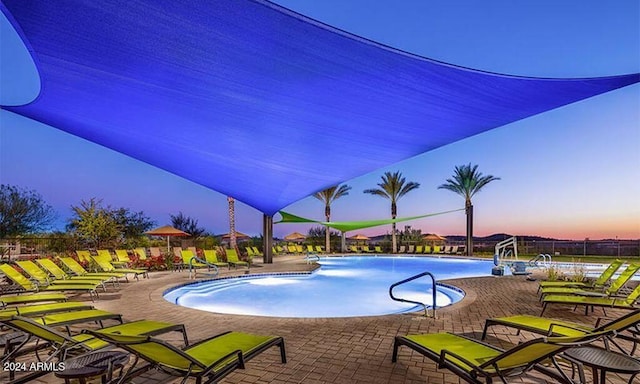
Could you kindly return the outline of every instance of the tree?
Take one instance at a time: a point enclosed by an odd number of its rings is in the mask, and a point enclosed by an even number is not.
[[[75,216],[70,219],[66,229],[75,234],[80,240],[84,242],[90,247],[99,248],[109,243],[113,244],[118,242],[122,235],[122,225],[117,222],[110,209],[102,207],[102,199],[92,198],[87,201],[82,200],[79,206],[72,206],[71,208]]]
[[[127,208],[119,208],[117,209],[110,210],[112,215],[122,231],[122,237],[126,240],[134,239],[133,240],[139,239],[144,236],[144,232],[148,231],[154,227],[156,223],[145,215],[143,211],[137,212],[132,212]]]
[[[471,166],[471,164],[456,166],[454,170],[454,174],[452,178],[446,180],[446,183],[439,186],[438,189],[445,189],[453,192],[465,198],[466,226],[466,247],[467,255],[470,256],[473,254],[473,207],[471,198],[485,186],[489,183],[496,180],[500,180],[500,178],[489,175],[483,176],[483,173],[477,171],[478,165]]]
[[[314,245],[320,245],[326,238],[326,234],[328,227],[324,226],[315,226],[308,229],[307,240]],[[333,239],[335,243],[339,242],[340,233],[337,231],[329,229],[329,235],[330,239]]]
[[[129,246],[134,246],[139,243],[145,232],[152,228],[156,224],[142,212],[132,212],[127,208],[113,208],[109,206],[102,207],[102,199],[92,198],[87,201],[81,201],[80,206],[71,206],[74,216],[70,220],[66,228],[74,234],[74,235],[89,246],[97,248],[108,245],[112,246],[126,244]]]
[[[403,231],[399,231],[400,243],[415,244],[420,244],[423,240],[423,236],[420,229],[413,229],[410,225],[406,225]]]
[[[181,211],[176,215],[170,215],[172,226],[178,229],[190,234],[193,239],[203,236],[207,231],[203,228],[198,226],[198,220],[192,218],[184,215]]]
[[[382,176],[382,182],[378,184],[379,188],[364,190],[364,193],[380,196],[389,199],[391,202],[391,211],[392,219],[395,219],[397,215],[397,201],[409,192],[415,189],[419,188],[420,184],[416,182],[407,182],[400,172],[400,171],[393,172],[395,173],[387,172]],[[395,221],[392,225],[392,253],[396,253],[397,248],[396,233],[396,224]]]
[[[14,186],[2,184],[0,187],[0,238],[30,234],[45,230],[52,224],[56,217],[55,211],[44,200],[40,194],[33,190],[24,189]]]
[[[325,204],[325,217],[327,222],[330,222],[331,210],[331,206],[332,202],[341,197],[348,195],[348,191],[352,188],[347,185],[341,185],[339,186],[334,186],[318,192],[314,193],[313,196]],[[325,249],[327,253],[330,252],[330,230],[325,230]]]
[[[237,248],[236,234],[235,227],[235,199],[229,196],[227,197],[228,205],[228,211],[230,230],[229,229],[230,242],[230,246],[233,250]]]

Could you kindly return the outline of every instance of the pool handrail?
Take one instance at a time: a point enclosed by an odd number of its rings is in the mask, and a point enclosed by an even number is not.
[[[308,264],[314,261],[318,262],[320,259],[319,255],[315,252],[307,252],[306,257],[305,255],[305,260]]]
[[[435,278],[433,274],[427,271],[413,276],[403,280],[395,283],[390,286],[389,290],[389,294],[392,300],[396,301],[409,303],[413,304],[420,305],[424,308],[425,317],[428,317],[427,305],[424,303],[416,301],[406,299],[398,298],[393,295],[393,289],[397,286],[417,279],[426,276],[430,276],[432,281],[432,301],[433,305],[432,306],[433,318],[437,317],[436,316],[436,282]]]
[[[529,260],[528,263],[531,266],[536,267],[540,267],[540,263],[543,267],[547,267],[551,266],[552,258],[550,254],[543,254],[541,253]]]

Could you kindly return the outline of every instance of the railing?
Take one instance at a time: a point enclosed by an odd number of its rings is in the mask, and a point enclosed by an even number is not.
[[[427,275],[431,277],[432,283],[432,304],[433,318],[435,318],[436,304],[436,281],[434,275],[429,272],[424,272],[419,274],[398,282],[391,285],[389,289],[389,294],[392,300],[409,303],[413,304],[420,305],[424,308],[425,316],[426,317],[428,316],[427,305],[424,303],[416,301],[394,297],[393,290],[395,287],[403,284],[417,279]]]
[[[196,263],[203,264],[207,266],[209,271],[212,269],[215,271],[213,273],[209,272],[206,274],[214,277],[218,276],[219,272],[219,268],[217,266],[195,256],[194,256],[190,258],[189,263],[189,279],[191,279],[192,277],[192,272],[193,274],[193,279],[194,277],[195,279],[197,273],[196,270],[197,268],[192,264]]]
[[[552,256],[548,254],[543,254],[541,253],[529,260],[528,263],[531,266],[539,267],[540,261],[542,261],[542,266],[547,267],[551,265],[552,260]]]
[[[320,258],[317,253],[315,253],[307,252],[305,259],[307,263],[311,263],[313,261],[319,262]]]

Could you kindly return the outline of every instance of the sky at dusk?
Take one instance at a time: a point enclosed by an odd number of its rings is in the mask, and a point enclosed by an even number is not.
[[[390,201],[361,192],[376,185],[385,171],[401,171],[407,180],[419,182],[421,186],[398,201],[398,216],[403,217],[463,208],[465,200],[451,192],[437,189],[453,172],[455,165],[478,164],[481,172],[502,178],[488,185],[474,199],[476,237],[499,233],[538,235],[565,239],[640,238],[640,86],[636,84],[532,117],[480,134],[345,182],[352,187],[351,193],[332,204],[332,221],[378,219],[390,217]],[[610,2],[593,1],[479,2],[417,1],[389,2],[359,0],[343,1],[281,0],[276,3],[320,21],[374,41],[429,58],[471,68],[514,75],[569,78],[608,76],[640,72],[640,2],[633,0]],[[208,231],[218,234],[229,231],[226,196],[111,150],[0,109],[0,182],[35,190],[58,212],[57,228],[61,230],[71,213],[70,206],[97,196],[104,204],[144,212],[160,225],[169,224],[169,215],[181,212],[197,219]],[[14,53],[5,19],[0,32],[0,103],[32,98],[37,91],[37,79]],[[462,211],[408,222],[412,227],[444,235],[465,234],[465,217]],[[236,230],[252,235],[260,235],[263,214],[239,202],[236,206]],[[285,211],[323,221],[324,205],[311,196],[290,206]],[[273,231],[278,238],[294,231],[306,233],[310,225],[278,224]],[[369,235],[387,233],[389,226],[357,231]]]

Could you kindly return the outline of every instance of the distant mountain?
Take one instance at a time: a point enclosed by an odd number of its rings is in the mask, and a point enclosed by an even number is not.
[[[483,237],[474,236],[474,241],[498,242],[514,236],[514,235],[503,233],[499,233]],[[528,235],[515,235],[518,240],[527,241],[553,241],[559,239],[538,236]],[[448,235],[444,236],[449,240],[454,241],[464,241],[467,237],[463,235]]]
[[[474,236],[474,242],[498,242],[514,236],[514,235],[503,233],[499,233],[483,237]],[[519,241],[553,241],[558,239],[529,235],[515,235]],[[446,235],[447,240],[451,242],[463,242],[467,239],[465,235]],[[372,236],[369,240],[376,242],[383,240],[387,236],[391,235],[384,235]]]

